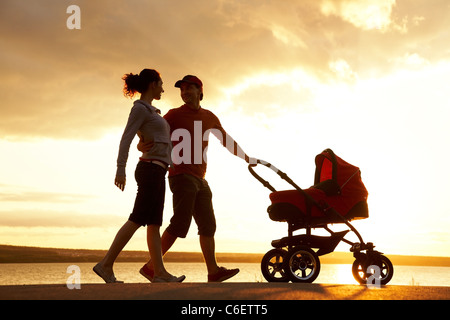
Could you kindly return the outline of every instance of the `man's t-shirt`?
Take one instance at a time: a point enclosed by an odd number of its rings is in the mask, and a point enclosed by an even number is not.
[[[170,126],[173,147],[172,158],[172,164],[169,170],[169,176],[181,174],[189,174],[199,178],[204,178],[205,176],[207,165],[204,154],[208,144],[209,133],[213,133],[221,142],[225,147],[227,135],[219,120],[211,111],[201,108],[194,110],[186,105],[181,106],[181,107],[169,110],[164,117]]]

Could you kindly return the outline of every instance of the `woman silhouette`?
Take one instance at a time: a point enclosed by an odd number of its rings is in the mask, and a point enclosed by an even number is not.
[[[138,190],[133,210],[127,221],[118,232],[109,250],[105,256],[93,269],[106,283],[121,282],[116,280],[113,270],[114,261],[134,234],[137,229],[142,226],[147,226],[147,240],[150,256],[155,267],[155,276],[152,282],[182,282],[186,276],[176,277],[167,272],[163,263],[161,247],[161,240],[159,231],[162,221],[165,192],[165,177],[168,167],[171,163],[171,150],[170,129],[168,123],[160,115],[160,111],[151,105],[153,100],[159,100],[163,92],[161,75],[155,70],[143,69],[138,76],[131,73],[124,76],[124,95],[131,98],[137,93],[141,93],[140,99],[135,101],[130,113],[120,144],[115,181],[115,185],[123,191],[126,183],[125,169],[131,142],[137,133],[145,141],[153,141],[154,145],[151,149],[143,154],[136,167],[135,176],[138,186]]]

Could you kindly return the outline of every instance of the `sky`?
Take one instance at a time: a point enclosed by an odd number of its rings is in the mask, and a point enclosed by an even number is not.
[[[136,192],[134,172],[139,157],[136,138],[131,146],[127,167],[127,185],[124,192],[113,186],[119,142],[133,101],[122,94],[124,73],[138,73],[144,68],[156,68],[162,75],[165,91],[161,100],[153,102],[163,113],[182,104],[175,82],[190,73],[198,76],[204,83],[203,107],[216,113],[226,130],[250,156],[268,161],[286,173],[302,188],[311,187],[314,179],[314,157],[329,147],[338,155],[361,169],[363,181],[369,192],[369,218],[354,223],[364,240],[373,242],[378,250],[387,254],[450,256],[450,185],[450,170],[446,169],[450,153],[448,146],[450,135],[450,3],[446,0],[226,0],[159,1],[117,0],[82,1],[78,0],[1,0],[0,10],[0,244],[69,248],[106,249],[131,212]],[[271,241],[287,235],[287,224],[270,220],[266,211],[270,204],[269,191],[250,175],[245,162],[229,153],[212,137],[208,152],[208,170],[206,178],[211,186],[217,223],[216,252],[267,252]],[[173,251],[200,251],[194,222],[187,237],[176,242]],[[270,170],[258,167],[258,172],[279,190],[293,189]],[[146,250],[146,231],[141,227],[127,246],[126,250]],[[67,28],[74,12],[66,10],[71,4],[80,7],[80,29]],[[162,233],[172,216],[171,191],[167,189]],[[340,244],[336,251],[349,251],[349,245]],[[337,232],[346,228],[338,224],[331,227]]]

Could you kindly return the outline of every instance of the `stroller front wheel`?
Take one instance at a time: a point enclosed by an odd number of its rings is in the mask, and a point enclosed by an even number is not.
[[[355,279],[361,284],[366,285],[368,281],[380,284],[381,285],[385,285],[392,279],[394,270],[392,263],[386,256],[382,255],[378,255],[378,257],[372,261],[363,261],[360,259],[355,260],[352,266],[352,272]]]
[[[320,261],[318,256],[311,248],[304,246],[298,246],[289,250],[287,254],[283,264],[283,268],[289,278],[293,282],[307,283],[311,283],[318,277],[320,270]]]
[[[265,279],[269,282],[288,282],[289,280],[283,268],[283,262],[285,258],[287,251],[282,249],[272,249],[265,254],[261,262],[261,271]]]

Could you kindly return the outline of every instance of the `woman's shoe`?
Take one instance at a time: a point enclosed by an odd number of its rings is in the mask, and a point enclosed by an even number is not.
[[[140,274],[146,278],[151,282],[153,282],[154,275],[154,271],[150,269],[147,265],[146,263],[140,270]]]
[[[115,278],[114,273],[108,275],[103,269],[100,264],[98,264],[93,267],[93,271],[105,281],[105,283],[123,283],[123,281],[119,281]]]

